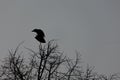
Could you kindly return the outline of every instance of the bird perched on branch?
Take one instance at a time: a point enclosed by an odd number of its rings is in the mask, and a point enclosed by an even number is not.
[[[33,29],[32,32],[34,32],[38,35],[35,36],[36,40],[37,40],[41,43],[46,43],[45,38],[44,40],[45,35],[43,31],[40,29]]]

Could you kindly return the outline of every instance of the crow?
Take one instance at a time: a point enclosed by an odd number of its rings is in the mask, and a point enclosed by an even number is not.
[[[45,35],[43,31],[40,29],[33,29],[32,32],[34,32],[38,35],[35,36],[36,40],[37,40],[41,43],[46,43],[45,38],[44,40]]]

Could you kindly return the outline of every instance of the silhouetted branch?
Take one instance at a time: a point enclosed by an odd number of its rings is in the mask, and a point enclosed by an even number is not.
[[[98,72],[94,72],[94,67],[87,65],[87,67],[84,71],[83,68],[83,67],[81,64],[81,56],[79,52],[76,52],[76,57],[74,62],[74,60],[69,58],[65,56],[64,55],[59,49],[59,47],[57,43],[55,43],[55,40],[50,40],[52,41],[47,41],[49,42],[44,44],[46,45],[42,45],[41,42],[39,46],[39,51],[37,52],[31,49],[25,47],[25,49],[26,49],[32,53],[27,56],[28,57],[28,61],[26,60],[27,58],[24,58],[23,52],[20,52],[18,51],[20,46],[23,42],[19,44],[15,50],[9,50],[9,55],[1,62],[3,63],[0,68],[0,80],[119,80],[120,78],[120,74],[116,73],[117,74],[113,74],[109,76],[108,76],[101,74],[96,73]]]

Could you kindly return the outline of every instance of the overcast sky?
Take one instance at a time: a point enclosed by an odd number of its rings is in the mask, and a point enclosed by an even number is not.
[[[101,73],[107,73],[116,72],[120,71],[120,0],[0,0],[0,59],[2,59],[8,53],[8,49],[12,49],[16,47],[20,42],[25,40],[25,46],[27,46],[31,48],[35,46],[37,42],[34,38],[35,35],[30,31],[35,28],[40,28],[45,31],[46,36],[46,40],[57,39],[58,39],[59,44],[64,52],[68,55],[73,56],[75,56],[74,50],[80,51],[81,55],[82,53],[82,58],[85,63],[89,63],[90,65],[94,65],[96,70],[97,71]]]

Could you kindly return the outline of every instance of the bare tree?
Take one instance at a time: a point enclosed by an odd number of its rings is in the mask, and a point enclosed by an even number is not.
[[[63,53],[59,51],[58,46],[55,42],[56,41],[52,40],[47,43],[46,44],[45,46],[39,45],[39,52],[36,52],[31,49],[27,48],[25,49],[29,50],[32,54],[30,54],[29,61],[26,61],[26,57],[25,59],[22,55],[22,53],[18,53],[19,46],[22,44],[19,44],[17,48],[13,51],[14,50],[9,50],[9,55],[2,61],[3,63],[1,66],[0,73],[1,71],[0,75],[0,79],[3,80],[50,80],[50,79],[55,77],[55,72],[57,72],[59,67],[60,67],[60,65],[66,61],[66,57],[62,55],[64,54]]]
[[[20,46],[22,43],[19,44],[15,50],[9,50],[9,55],[3,59],[0,69],[0,80],[116,80],[120,79],[119,75],[117,74],[110,75],[109,77],[104,75],[99,74],[93,71],[94,67],[92,67],[88,65],[86,69],[87,70],[83,70],[83,66],[81,64],[81,56],[78,51],[77,53],[76,51],[76,59],[74,60],[69,58],[65,56],[64,55],[62,51],[60,51],[58,44],[54,41],[56,40],[51,40],[47,42],[49,43],[45,43],[45,45],[40,44],[39,47],[39,51],[37,52],[31,49],[28,48],[24,48],[31,52],[30,53],[27,61],[23,53],[18,51]]]

